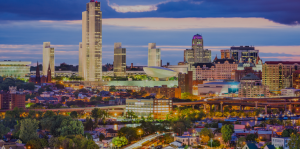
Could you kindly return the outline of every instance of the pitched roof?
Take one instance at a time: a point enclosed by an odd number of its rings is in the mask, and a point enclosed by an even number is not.
[[[197,68],[197,66],[201,66],[199,67],[202,68],[204,64],[205,65],[207,66],[205,67],[211,68],[211,67],[216,65],[212,63],[211,63],[196,63],[192,65],[196,67],[194,68]]]
[[[268,149],[276,149],[274,145],[266,145]]]
[[[247,75],[240,79],[243,80],[261,80],[261,79],[257,77],[257,76],[252,73],[248,73]]]
[[[233,59],[216,59],[215,57],[214,62],[216,64],[220,62],[222,64],[226,62],[227,61],[229,62],[227,63],[234,64],[232,63],[237,62]]]
[[[249,149],[258,149],[258,147],[253,143],[249,143],[245,144],[247,145]]]

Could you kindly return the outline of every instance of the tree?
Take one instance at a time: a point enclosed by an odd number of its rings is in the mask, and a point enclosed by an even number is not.
[[[234,126],[230,124],[225,124],[227,125],[222,126],[221,130],[222,136],[224,142],[227,143],[231,140],[231,137],[234,132]]]
[[[102,97],[96,96],[98,97],[92,97],[91,96],[90,101],[102,101]]]
[[[99,135],[99,140],[102,141],[105,137],[102,133]]]
[[[25,120],[21,120],[20,131],[20,139],[24,142],[28,142],[30,140],[34,139],[38,139],[38,136],[36,131],[38,128],[39,122],[35,119],[23,119]]]
[[[211,129],[206,128],[202,128],[204,129],[201,129],[200,134],[202,136],[208,136],[209,138],[213,138],[214,136]]]
[[[285,137],[290,137],[292,133],[293,134],[297,134],[297,129],[285,129],[282,133],[282,135],[280,136]]]
[[[26,147],[29,148],[30,147],[32,149],[39,149],[43,148],[48,147],[48,141],[46,139],[42,138],[43,139],[34,139],[27,142]]]
[[[126,137],[122,136],[123,137],[115,137],[112,139],[112,143],[117,147],[121,147],[128,144],[128,139],[127,141]]]
[[[53,111],[46,111],[43,116],[43,118],[50,118],[56,115],[55,114]]]
[[[61,124],[59,128],[58,129],[59,131],[61,136],[73,135],[77,135],[79,134],[83,135],[84,131],[82,122],[78,120],[76,120],[64,119]]]
[[[38,91],[39,95],[43,93],[42,92],[46,91],[42,88],[39,88]]]
[[[241,137],[239,138],[238,138],[236,143],[236,147],[243,147],[245,142],[246,142],[246,138],[245,137]]]
[[[219,140],[213,140],[212,142],[210,141],[208,142],[208,146],[213,147],[219,147],[221,144]]]
[[[73,118],[77,118],[78,116],[78,115],[77,111],[72,111],[70,114],[71,117]]]
[[[9,131],[10,133],[10,128],[9,127],[5,127],[1,122],[0,125],[0,136],[2,139],[4,134],[5,136]]]
[[[109,89],[109,91],[113,92],[117,90],[116,89],[115,86],[110,86]]]
[[[258,138],[257,134],[248,134],[246,137],[246,141],[256,142],[254,141]]]
[[[289,141],[288,140],[288,145],[289,149],[299,149],[300,143],[300,135],[298,134],[291,134],[291,137]]]
[[[161,142],[164,142],[165,144],[169,144],[173,142],[174,142],[174,138],[171,134],[168,134],[164,135],[164,136],[159,138]]]
[[[118,132],[118,136],[123,136],[127,138],[129,142],[134,141],[132,140],[137,140],[139,137],[137,133],[137,128],[127,127],[122,127]]]

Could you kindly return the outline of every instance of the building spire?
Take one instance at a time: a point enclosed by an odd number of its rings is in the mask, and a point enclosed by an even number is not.
[[[49,64],[47,74],[47,82],[51,82],[51,75],[50,62]]]
[[[214,60],[215,62],[218,58],[217,57],[217,53],[216,56]]]

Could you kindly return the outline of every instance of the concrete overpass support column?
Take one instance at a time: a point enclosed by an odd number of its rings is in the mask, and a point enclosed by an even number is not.
[[[194,106],[196,105],[192,105],[193,110],[194,108]]]
[[[206,104],[203,104],[204,111],[206,111]]]
[[[221,102],[220,105],[220,109],[223,114],[223,102]]]
[[[292,105],[290,103],[289,107],[289,111],[292,112]]]
[[[210,107],[210,111],[211,111],[213,106],[212,105],[211,103]]]
[[[255,101],[255,107],[257,110],[258,106],[258,101]]]
[[[243,110],[241,104],[240,107],[240,111],[242,111]]]
[[[217,107],[216,109],[217,105],[214,105],[214,110],[216,113],[217,109]]]
[[[267,105],[265,105],[265,114],[267,114]]]

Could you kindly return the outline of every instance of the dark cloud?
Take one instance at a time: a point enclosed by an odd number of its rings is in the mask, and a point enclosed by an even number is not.
[[[123,18],[146,17],[171,17],[175,18],[188,17],[261,17],[285,24],[293,24],[296,22],[300,22],[300,0],[253,0],[249,1],[233,0],[195,0],[177,1],[159,4],[157,11],[134,13],[119,13],[109,7],[106,0],[99,0],[101,3],[101,8],[103,12],[103,18]],[[37,20],[41,19],[58,20],[76,20],[81,19],[81,12],[85,10],[85,5],[89,0],[47,0],[49,1],[41,0],[13,0],[15,1],[7,0],[2,0],[0,3],[0,20]],[[133,3],[131,0],[131,6]]]

